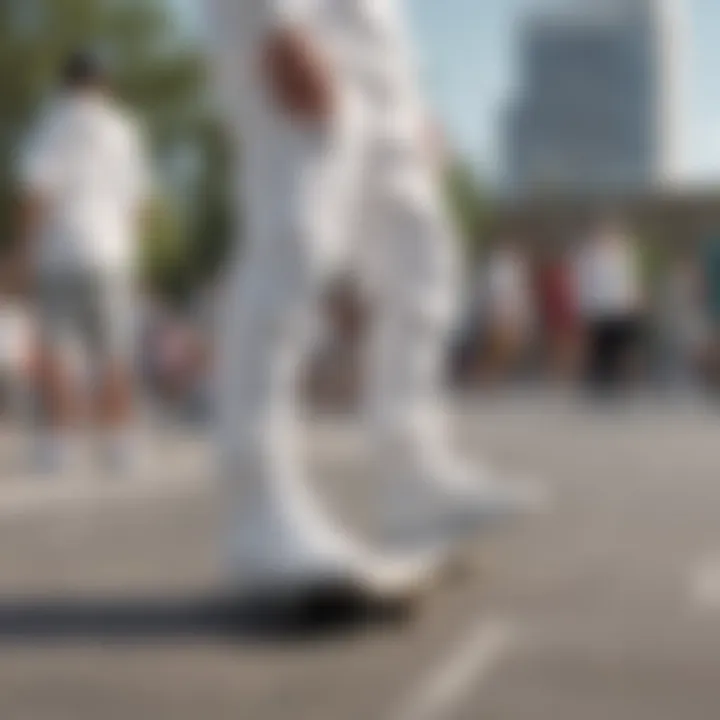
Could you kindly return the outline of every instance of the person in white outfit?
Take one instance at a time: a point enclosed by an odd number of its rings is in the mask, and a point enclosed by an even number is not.
[[[577,254],[575,271],[580,307],[588,337],[588,379],[595,389],[601,392],[617,388],[626,377],[628,363],[642,341],[642,318],[644,301],[640,266],[632,239],[623,225],[614,219],[606,219],[594,226]]]
[[[78,431],[85,412],[86,388],[79,390],[65,352],[68,347],[82,347],[90,360],[94,378],[93,425],[104,434],[106,457],[113,469],[127,469],[133,458],[129,440],[133,421],[134,276],[137,235],[147,187],[147,174],[139,127],[111,96],[103,66],[91,53],[77,52],[67,62],[62,75],[62,89],[42,113],[21,156],[19,166],[23,213],[15,257],[19,275],[26,274],[30,291],[36,302],[39,323],[38,352],[40,392],[43,402],[45,426],[41,438],[39,458],[45,468],[62,470],[74,464]]]
[[[446,346],[456,313],[456,292],[460,285],[456,243],[444,210],[428,143],[426,117],[397,3],[393,0],[215,0],[212,6],[217,77],[232,133],[243,148],[242,207],[245,228],[243,258],[234,263],[229,277],[219,363],[222,474],[237,496],[232,506],[232,563],[241,587],[249,592],[294,593],[333,583],[360,591],[369,598],[412,597],[434,573],[449,544],[470,534],[485,520],[516,508],[517,497],[459,463],[450,449],[440,395]],[[329,516],[309,489],[300,453],[296,378],[313,342],[319,297],[327,280],[348,265],[360,270],[375,323],[367,361],[366,415],[376,471],[387,484],[383,523],[395,549],[380,555],[368,549]]]

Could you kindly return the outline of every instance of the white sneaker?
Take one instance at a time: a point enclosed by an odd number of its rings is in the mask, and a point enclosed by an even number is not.
[[[446,556],[437,552],[422,552],[391,557],[375,553],[339,531],[327,526],[316,526],[292,538],[286,529],[250,520],[234,538],[231,559],[234,595],[245,600],[259,600],[269,605],[294,606],[319,597],[349,597],[364,605],[410,604],[431,588],[443,565]]]
[[[450,548],[454,545],[472,539],[480,533],[499,529],[505,524],[523,517],[544,511],[549,503],[548,495],[543,485],[531,481],[497,480],[488,474],[481,475],[481,479],[474,483],[464,479],[455,479],[451,482],[432,482],[425,480],[392,488],[383,511],[383,537],[397,547],[440,547]]]

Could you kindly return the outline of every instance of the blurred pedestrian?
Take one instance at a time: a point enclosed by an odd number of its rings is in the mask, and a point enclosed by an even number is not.
[[[662,349],[662,362],[664,381],[673,389],[688,391],[694,388],[700,379],[700,374],[706,360],[708,337],[708,317],[705,306],[703,277],[696,253],[684,246],[673,250],[673,257],[662,280],[659,314],[659,320]]]
[[[509,378],[517,371],[529,348],[536,317],[531,268],[526,250],[514,239],[509,238],[498,241],[490,251],[485,268],[485,309],[486,345],[484,354],[485,378],[493,384]]]
[[[77,450],[78,436],[88,406],[94,427],[102,434],[106,460],[116,469],[128,469],[133,459],[131,440],[134,413],[134,269],[138,228],[147,186],[146,160],[137,124],[113,98],[105,68],[92,53],[75,52],[63,66],[59,92],[41,115],[21,158],[19,176],[22,190],[20,234],[17,244],[18,272],[25,274],[36,303],[39,324],[38,351],[39,388],[43,407],[43,425],[38,447],[40,463],[49,469],[66,467]],[[64,353],[71,342],[82,347],[92,370],[93,387],[80,387]]]
[[[642,334],[643,292],[640,268],[635,246],[629,232],[622,222],[614,218],[606,218],[592,227],[579,251],[576,268],[576,281],[579,292],[579,301],[587,338],[587,374],[592,387],[601,392],[617,389],[628,376],[634,366]]]
[[[542,247],[537,274],[537,294],[543,339],[547,354],[548,368],[551,378],[562,381],[572,380],[576,374],[581,340],[578,289],[574,280],[572,261],[562,243],[549,241]]]

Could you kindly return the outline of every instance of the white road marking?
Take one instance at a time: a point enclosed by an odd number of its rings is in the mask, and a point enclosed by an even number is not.
[[[715,610],[720,610],[720,554],[714,558],[704,561],[697,566],[693,575],[691,587],[692,599],[694,604],[702,609]]]
[[[25,481],[3,489],[0,493],[0,517],[28,515],[44,511],[82,511],[99,505],[148,500],[154,498],[180,497],[206,487],[209,483],[199,478],[186,476],[182,478],[150,481],[146,480],[98,479],[94,481],[55,482],[48,480]]]
[[[56,512],[81,512],[102,505],[186,496],[212,486],[213,475],[210,467],[198,457],[176,457],[175,461],[164,465],[158,459],[152,464],[156,467],[143,472],[136,478],[106,477],[86,471],[78,478],[46,476],[26,477],[0,482],[0,517],[24,516],[47,511]]]
[[[391,720],[445,720],[465,697],[470,687],[476,688],[486,679],[507,654],[517,637],[516,628],[510,622],[499,620],[483,620],[464,634],[461,642],[421,681],[396,712],[392,713]]]

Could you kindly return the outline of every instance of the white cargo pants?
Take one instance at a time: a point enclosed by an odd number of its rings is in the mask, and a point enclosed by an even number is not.
[[[366,413],[376,471],[391,479],[421,473],[448,460],[442,413],[438,400],[448,335],[454,316],[458,283],[455,241],[443,209],[436,176],[424,145],[424,118],[398,96],[372,100],[350,87],[338,116],[324,128],[295,125],[258,99],[254,118],[244,129],[242,222],[244,227],[243,251],[231,272],[223,313],[219,376],[221,440],[224,474],[242,495],[242,505],[262,517],[262,507],[274,512],[300,501],[304,476],[298,417],[298,376],[313,346],[318,316],[318,304],[327,279],[354,262],[369,291],[373,324],[366,374]]]

